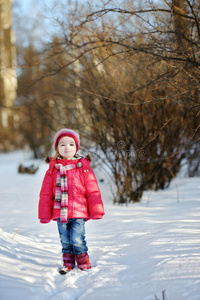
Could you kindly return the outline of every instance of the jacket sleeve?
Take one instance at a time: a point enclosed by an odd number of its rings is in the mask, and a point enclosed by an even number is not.
[[[88,170],[84,170],[85,174],[85,181],[86,195],[88,202],[89,212],[92,219],[101,219],[105,213],[100,191],[95,175],[91,168],[86,169]]]
[[[52,217],[53,205],[53,197],[54,199],[53,192],[53,179],[51,174],[49,170],[48,170],[45,175],[43,181],[40,193],[39,205],[38,210],[38,216],[40,220],[43,219],[49,219],[49,221]]]

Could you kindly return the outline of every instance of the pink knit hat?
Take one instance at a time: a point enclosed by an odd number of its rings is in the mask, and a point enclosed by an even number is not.
[[[76,146],[76,153],[79,150],[80,142],[79,134],[73,130],[71,129],[66,128],[62,129],[55,134],[54,141],[54,145],[55,151],[58,145],[59,140],[63,137],[66,136],[73,138],[75,142]]]

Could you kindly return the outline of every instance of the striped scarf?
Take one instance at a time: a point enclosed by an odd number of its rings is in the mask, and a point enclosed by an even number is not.
[[[73,164],[64,166],[61,164],[56,164],[55,166],[58,171],[56,183],[55,199],[55,203],[54,208],[59,209],[60,209],[60,219],[61,223],[67,223],[68,207],[68,192],[67,175],[67,171],[72,169],[81,167],[82,165],[82,163],[80,162],[76,164]]]

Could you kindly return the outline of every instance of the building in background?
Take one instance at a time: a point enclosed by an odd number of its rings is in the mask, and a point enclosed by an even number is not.
[[[12,29],[12,0],[0,0],[0,149],[9,148],[10,141],[6,137],[14,125],[14,118],[17,116],[14,116],[13,109],[15,101],[17,94],[17,87],[16,64],[16,57],[15,38],[14,33]]]

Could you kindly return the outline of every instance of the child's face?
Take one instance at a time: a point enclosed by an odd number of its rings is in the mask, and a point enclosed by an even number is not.
[[[73,158],[76,152],[76,145],[74,139],[70,137],[66,136],[64,136],[59,140],[58,147],[59,154],[65,159],[69,160]]]

